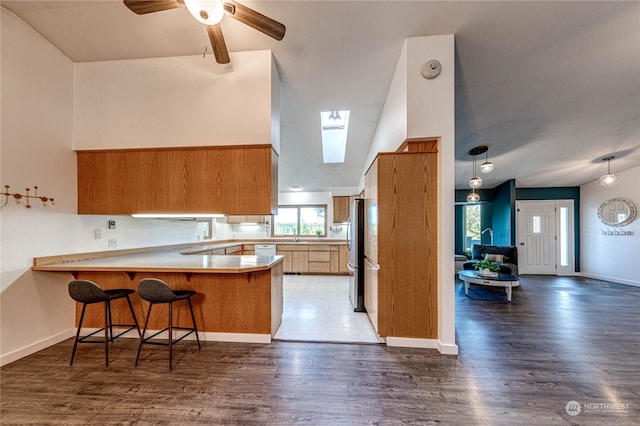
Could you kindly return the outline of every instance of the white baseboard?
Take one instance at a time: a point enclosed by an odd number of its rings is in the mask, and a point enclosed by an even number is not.
[[[395,337],[386,337],[385,339],[387,346],[398,347],[423,348],[424,349],[436,349],[441,353],[445,355],[458,355],[458,346],[454,344],[444,344],[438,340],[432,339],[409,338]]]
[[[436,343],[438,344],[437,348],[441,354],[446,355],[458,355],[458,346],[454,344],[443,344],[440,340]]]
[[[611,282],[628,285],[636,287],[640,287],[640,282],[623,279],[596,274],[587,273],[582,271],[579,276]]]
[[[429,349],[438,349],[438,341],[434,339],[409,338],[399,337],[389,337],[385,337],[387,346],[398,347],[422,348]]]
[[[52,336],[6,354],[0,355],[0,366],[3,366],[35,353],[46,348],[75,336],[75,328],[69,329]]]

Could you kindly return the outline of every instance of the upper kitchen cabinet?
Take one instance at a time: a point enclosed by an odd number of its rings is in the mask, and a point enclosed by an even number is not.
[[[350,200],[354,198],[347,196],[333,196],[333,223],[344,223],[349,221],[350,213]]]
[[[230,146],[82,151],[77,151],[78,169],[78,214],[183,213],[204,213],[269,215],[277,213],[277,193],[278,157],[270,145],[246,145],[242,146]]]

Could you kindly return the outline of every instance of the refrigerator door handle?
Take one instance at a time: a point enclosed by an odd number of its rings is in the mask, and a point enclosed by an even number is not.
[[[358,266],[354,265],[350,263],[349,264],[348,262],[347,267],[350,271],[355,272],[356,269],[358,269]]]

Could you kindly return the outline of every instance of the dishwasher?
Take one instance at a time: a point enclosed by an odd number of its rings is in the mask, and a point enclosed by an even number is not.
[[[276,245],[260,245],[256,244],[255,247],[255,255],[260,256],[275,256],[276,254]]]

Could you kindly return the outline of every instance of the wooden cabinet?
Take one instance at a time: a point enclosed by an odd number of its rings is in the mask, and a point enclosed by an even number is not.
[[[402,152],[398,153],[380,153],[365,176],[365,202],[366,208],[365,229],[366,236],[365,253],[371,264],[380,268],[377,272],[377,317],[378,331],[381,336],[437,339],[438,312],[437,241],[438,234],[437,201],[437,152]],[[375,279],[369,271],[369,284]]]
[[[255,245],[253,244],[244,244],[242,247],[242,254],[245,255],[255,255]]]
[[[331,273],[331,246],[322,244],[310,244],[308,250],[309,248],[309,257],[308,272],[313,273]]]
[[[284,272],[293,273],[342,274],[347,274],[348,270],[347,266],[349,259],[348,246],[345,244],[311,244],[300,243],[296,244],[277,244],[277,254],[284,256],[283,266]]]
[[[349,221],[350,213],[350,201],[354,198],[347,196],[333,196],[333,223],[343,223]]]
[[[344,244],[338,246],[338,272],[347,274],[349,272],[348,268],[349,258],[349,249],[348,245]]]
[[[225,254],[228,255],[233,254],[237,255],[241,255],[242,253],[242,245],[238,245],[238,246],[229,247],[225,248]]]
[[[78,181],[78,214],[182,213],[203,213],[271,215],[277,211],[277,170],[278,158],[270,145],[237,146],[85,151],[77,151]]]
[[[284,255],[283,266],[283,272],[294,272],[299,273],[308,272],[309,254],[307,245],[301,244],[293,244],[289,245],[283,244],[277,244],[277,255]]]

